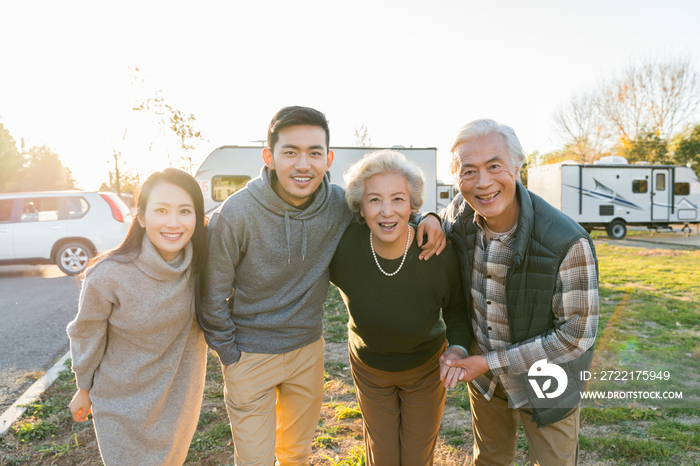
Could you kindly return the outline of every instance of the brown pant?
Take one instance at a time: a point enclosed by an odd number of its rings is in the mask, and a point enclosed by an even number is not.
[[[281,466],[308,465],[312,442],[322,406],[324,374],[324,340],[322,339],[301,348],[282,354],[241,353],[241,359],[224,370],[225,387],[224,395],[231,426],[234,445],[234,460],[236,466],[273,466],[276,456]]]
[[[538,429],[532,417],[529,409],[514,409],[510,407],[506,395],[499,383],[491,400],[487,400],[470,382],[469,386],[474,438],[474,455],[473,464],[479,466],[513,466],[515,458],[519,424],[522,424],[525,435],[529,443],[530,466],[576,466],[578,462],[578,441],[580,409],[578,405],[565,419]]]
[[[361,362],[350,352],[351,369],[363,418],[366,459],[368,466],[424,466],[433,464],[433,456],[445,401],[445,388],[439,377],[439,358],[446,348],[446,343],[441,350],[427,362],[414,369],[400,372],[389,372],[372,368]]]

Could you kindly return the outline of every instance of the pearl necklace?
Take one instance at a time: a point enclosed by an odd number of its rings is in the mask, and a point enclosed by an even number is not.
[[[372,236],[372,232],[370,229],[370,244],[372,253],[376,264],[380,271],[385,275],[389,277],[396,275],[401,269],[405,261],[410,244],[411,234],[411,229],[409,226],[408,230],[407,241],[405,251],[403,255],[401,263],[396,271],[392,273],[388,273],[384,271],[379,263],[373,245]]]

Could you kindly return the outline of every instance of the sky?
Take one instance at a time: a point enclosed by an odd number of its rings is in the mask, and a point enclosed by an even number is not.
[[[176,157],[172,143],[149,115],[132,110],[137,99],[161,93],[166,102],[196,117],[196,126],[207,139],[193,153],[200,162],[217,147],[265,139],[270,118],[282,107],[289,105],[311,106],[325,113],[330,123],[332,146],[351,146],[355,129],[364,123],[375,146],[438,147],[439,172],[446,179],[449,140],[459,127],[477,118],[491,118],[514,127],[526,152],[550,152],[562,144],[553,131],[552,113],[575,94],[589,88],[624,65],[646,57],[690,56],[700,65],[700,2],[694,1],[474,1],[359,0],[351,2],[303,0],[295,1],[151,2],[37,1],[2,1],[0,92],[0,120],[17,142],[24,138],[26,148],[45,144],[58,153],[82,189],[96,190],[113,167],[112,153],[121,152],[121,168],[146,174],[168,166],[167,151]]]

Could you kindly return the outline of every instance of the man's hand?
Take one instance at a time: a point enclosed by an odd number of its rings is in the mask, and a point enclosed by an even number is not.
[[[462,368],[465,372],[459,379],[466,382],[470,382],[489,371],[489,369],[485,355],[477,355],[461,359],[449,359],[445,361],[445,364],[450,367],[457,368]]]
[[[88,416],[91,412],[91,407],[92,405],[88,390],[81,390],[79,389],[70,402],[69,407],[74,421],[79,422],[83,422],[88,420]]]
[[[450,360],[459,360],[465,358],[466,356],[465,352],[460,348],[456,347],[450,347],[440,357],[440,380],[444,380],[446,388],[454,388],[459,380],[463,377],[464,373],[463,369],[459,367],[450,367],[445,364],[445,361]]]
[[[446,246],[447,242],[446,238],[442,229],[441,223],[437,218],[432,215],[427,215],[423,217],[417,229],[417,243],[423,250],[419,256],[419,260],[427,260],[435,254],[438,255],[443,251]],[[424,234],[427,234],[428,238],[428,243],[422,244]]]

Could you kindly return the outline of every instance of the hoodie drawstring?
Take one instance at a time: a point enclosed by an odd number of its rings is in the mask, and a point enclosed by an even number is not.
[[[288,211],[285,210],[285,228],[287,241],[288,253],[288,264],[291,263],[291,248],[290,244],[291,238],[291,233],[290,220]]]
[[[288,257],[288,264],[292,263],[291,262],[291,227],[289,215],[289,211],[285,211],[285,230],[287,239]],[[304,261],[307,247],[307,239],[306,224],[305,220],[302,220],[302,261]]]
[[[305,256],[307,243],[306,224],[305,220],[302,220],[302,230],[303,228],[302,235],[302,261],[306,260],[305,259]]]

